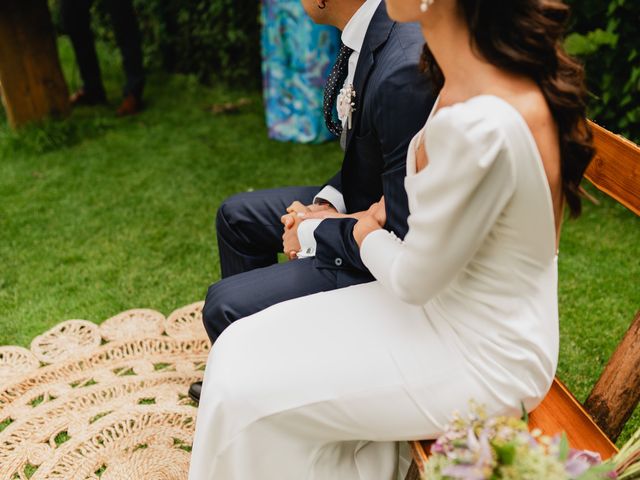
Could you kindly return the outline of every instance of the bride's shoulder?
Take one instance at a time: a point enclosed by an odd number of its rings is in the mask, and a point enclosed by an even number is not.
[[[426,135],[434,142],[449,141],[457,143],[470,143],[480,147],[484,145],[494,145],[503,141],[506,133],[505,124],[510,113],[505,111],[504,101],[492,95],[480,95],[451,105],[439,107],[427,124]]]
[[[428,129],[436,132],[441,137],[446,131],[458,138],[465,138],[475,141],[498,141],[506,137],[511,137],[514,132],[521,133],[526,130],[533,134],[542,126],[550,124],[553,120],[544,97],[535,93],[528,95],[519,95],[513,98],[491,94],[482,94],[448,106],[442,106],[437,110],[428,123]]]

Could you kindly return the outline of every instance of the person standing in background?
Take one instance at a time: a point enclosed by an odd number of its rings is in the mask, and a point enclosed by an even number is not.
[[[276,140],[304,143],[319,143],[335,138],[326,128],[322,112],[324,85],[338,52],[340,43],[340,33],[335,27],[315,25],[305,12],[299,0],[263,0],[262,9],[262,57],[263,89],[269,137]]]
[[[91,26],[91,11],[92,0],[60,0],[61,15],[64,27],[71,40],[83,83],[82,88],[72,94],[70,99],[72,106],[81,105],[94,105],[106,102],[106,95],[101,76],[95,45],[94,35]],[[123,99],[117,110],[118,116],[134,115],[142,109],[142,97],[145,80],[141,44],[141,36],[135,12],[131,0],[107,0],[104,4],[110,15],[117,43],[121,53],[126,80],[123,92]]]

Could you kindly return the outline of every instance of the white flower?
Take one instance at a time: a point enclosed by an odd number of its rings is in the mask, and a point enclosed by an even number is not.
[[[337,106],[338,118],[343,124],[346,122],[347,129],[352,129],[352,116],[355,109],[355,100],[356,94],[353,85],[347,85],[340,90],[337,101]]]

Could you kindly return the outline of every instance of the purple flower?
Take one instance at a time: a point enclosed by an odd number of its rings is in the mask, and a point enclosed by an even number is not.
[[[489,434],[485,431],[481,431],[479,439],[479,455],[477,463],[487,466],[491,465],[493,461],[492,450],[489,439]]]
[[[431,453],[434,454],[441,454],[445,452],[444,446],[439,442],[434,443],[431,448]]]
[[[569,474],[571,478],[576,478],[593,466],[601,464],[601,456],[597,452],[577,450],[571,449],[565,465],[565,471]]]

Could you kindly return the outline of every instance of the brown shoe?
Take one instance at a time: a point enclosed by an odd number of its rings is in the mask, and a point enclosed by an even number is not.
[[[104,92],[94,93],[89,93],[83,89],[79,89],[70,96],[69,100],[72,107],[79,106],[93,106],[107,103],[106,102],[106,96]]]
[[[117,110],[116,115],[120,117],[134,115],[138,114],[142,109],[142,102],[139,98],[132,94],[128,94],[123,100]]]

